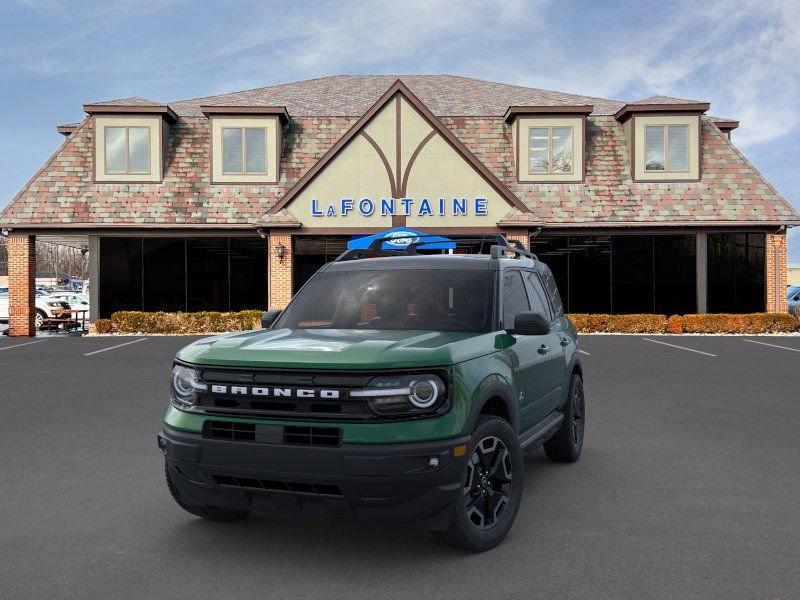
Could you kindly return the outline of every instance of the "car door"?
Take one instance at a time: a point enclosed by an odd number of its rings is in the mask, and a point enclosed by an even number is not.
[[[546,381],[548,368],[547,361],[547,352],[542,349],[548,344],[548,336],[532,336],[513,334],[515,342],[508,350],[514,375],[514,390],[519,403],[520,413],[520,431],[524,431],[535,425],[549,413],[546,402],[548,397],[546,390],[550,388],[550,383]],[[503,272],[502,309],[503,327],[507,330],[513,330],[515,317],[520,312],[531,310],[530,299],[520,270],[508,269]]]
[[[544,355],[541,384],[544,404],[548,407],[548,413],[560,407],[563,401],[564,387],[564,376],[566,371],[567,355],[566,350],[571,341],[563,330],[562,319],[557,317],[549,300],[541,278],[536,272],[525,270],[524,275],[531,301],[532,310],[540,312],[551,321],[551,330],[544,343],[547,349]]]

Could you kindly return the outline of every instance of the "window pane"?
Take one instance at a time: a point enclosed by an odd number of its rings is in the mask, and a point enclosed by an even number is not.
[[[203,237],[186,239],[187,250],[187,310],[192,311],[229,311],[228,276],[228,238]]]
[[[708,234],[707,266],[708,270],[708,312],[726,312],[733,313],[762,312],[765,306],[765,275],[764,234],[730,233]]]
[[[688,170],[688,127],[684,125],[669,126],[668,131],[668,150],[669,154],[668,158],[669,171],[683,171]]]
[[[98,316],[102,318],[109,318],[115,311],[130,310],[142,310],[142,238],[130,238],[100,237],[99,244],[99,305]],[[97,308],[92,307],[93,314]],[[91,285],[98,285],[95,281]]]
[[[534,272],[527,271],[523,274],[529,286],[531,310],[541,314],[549,320],[552,320],[548,302],[546,298],[546,294],[538,277]]]
[[[106,173],[124,173],[126,170],[126,132],[124,127],[105,127],[105,169]]]
[[[508,271],[503,274],[504,283],[503,296],[503,324],[505,328],[513,328],[516,315],[520,312],[531,310],[526,291],[519,271]]]
[[[531,238],[531,251],[537,254],[540,260],[549,267],[551,274],[544,273],[543,279],[556,315],[563,311],[562,298],[567,309],[570,313],[568,272],[568,236],[555,236],[539,235]],[[560,290],[561,296],[558,295]]]
[[[546,173],[549,171],[548,148],[548,128],[529,128],[529,173]]]
[[[611,242],[608,236],[569,236],[568,254],[569,266],[570,312],[577,313],[611,313]]]
[[[236,128],[222,128],[223,160],[223,172],[228,173],[241,173],[243,169],[242,144],[242,129]]]
[[[266,143],[266,130],[263,128],[245,128],[246,154],[246,171],[249,173],[264,173],[266,169],[265,147]]]
[[[656,313],[668,315],[694,313],[696,309],[696,241],[695,235],[671,236],[660,236],[654,236],[654,267],[655,309]]]
[[[616,236],[612,238],[612,310],[614,314],[654,313],[653,266],[653,236]]]
[[[664,160],[664,126],[645,126],[645,170],[652,170],[661,171],[665,169]]]
[[[267,285],[268,281],[267,264],[268,251],[267,246],[267,241],[255,237],[251,238],[230,238],[230,296],[231,310],[259,309],[264,311],[267,307]]]
[[[145,311],[165,311],[169,312],[186,311],[186,270],[185,239],[159,238],[144,238],[143,243],[143,302]]]
[[[148,173],[150,169],[149,127],[132,127],[128,129],[128,136],[129,158],[128,172],[133,173]]]
[[[555,173],[571,173],[573,161],[572,152],[572,127],[556,127],[552,129],[552,140],[553,162],[552,171]]]

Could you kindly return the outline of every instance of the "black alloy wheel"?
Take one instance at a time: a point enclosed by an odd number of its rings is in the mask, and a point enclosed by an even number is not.
[[[494,526],[502,516],[509,504],[513,477],[511,457],[506,445],[498,437],[489,436],[480,440],[475,446],[467,466],[463,492],[467,518],[477,527],[483,529]]]

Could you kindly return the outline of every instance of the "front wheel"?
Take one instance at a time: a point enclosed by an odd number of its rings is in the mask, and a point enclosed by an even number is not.
[[[558,462],[576,462],[580,456],[583,442],[586,412],[584,390],[581,376],[574,372],[571,378],[568,398],[564,413],[564,419],[557,433],[544,444],[545,453],[549,459]]]
[[[512,526],[519,508],[523,487],[523,460],[518,438],[508,422],[496,417],[484,416],[479,419],[471,439],[470,452],[462,482],[462,489],[456,504],[452,520],[448,529],[438,533],[439,538],[447,543],[472,551],[486,551],[497,545],[505,538]]]

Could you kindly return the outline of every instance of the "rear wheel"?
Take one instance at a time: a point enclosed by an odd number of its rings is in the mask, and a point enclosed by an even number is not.
[[[519,508],[523,486],[523,463],[518,438],[508,422],[496,417],[482,416],[478,422],[471,440],[469,457],[465,469],[460,497],[457,501],[451,523],[448,529],[436,535],[445,542],[471,551],[483,551],[491,549],[503,540],[512,526]]]
[[[564,411],[564,419],[560,428],[556,434],[544,444],[545,453],[549,459],[558,462],[576,462],[580,456],[584,437],[585,417],[586,416],[584,390],[581,376],[574,372],[571,378],[568,401]]]
[[[40,309],[36,309],[35,314],[35,326],[37,330],[41,329],[44,323],[45,317],[46,319],[46,314]]]
[[[186,511],[194,515],[208,519],[218,521],[233,521],[242,519],[248,515],[250,511],[230,509],[205,505],[201,506],[191,504],[182,496],[172,480],[170,475],[168,466],[165,463],[165,475],[169,491],[177,504]]]

